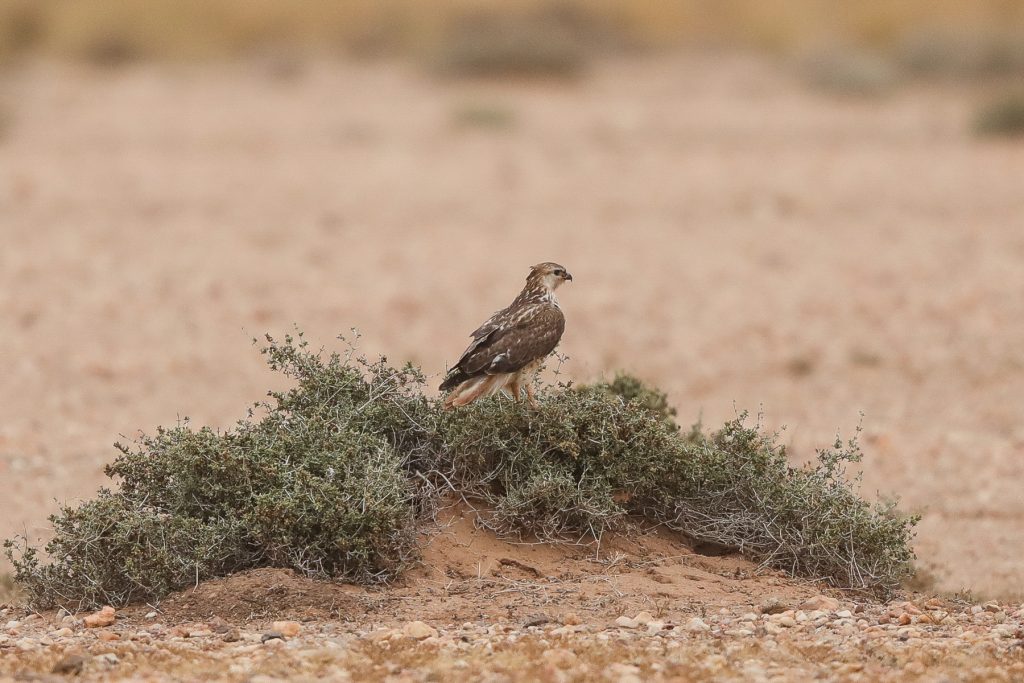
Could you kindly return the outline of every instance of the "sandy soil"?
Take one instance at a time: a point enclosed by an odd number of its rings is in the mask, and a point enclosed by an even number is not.
[[[385,681],[389,683],[448,680],[640,683],[644,681],[900,681],[904,680],[967,681],[1017,680],[1024,672],[1024,605],[993,602],[975,605],[954,600],[922,597],[882,605],[848,596],[819,594],[811,584],[760,571],[740,558],[696,556],[674,537],[662,534],[607,538],[601,549],[512,545],[474,527],[471,515],[457,510],[444,513],[445,533],[425,535],[424,565],[389,588],[366,588],[306,579],[281,569],[255,570],[189,587],[157,605],[141,605],[89,615],[60,612],[33,614],[23,608],[0,605],[0,683],[28,680],[61,681],[70,673],[85,681],[230,681],[240,683],[280,683],[284,681]]]
[[[769,427],[785,425],[797,459],[855,427],[864,411],[866,490],[902,495],[909,508],[924,512],[917,552],[947,590],[968,586],[986,595],[1020,594],[1024,579],[1018,548],[1024,547],[1024,277],[1024,144],[975,140],[968,134],[973,97],[970,92],[909,87],[879,99],[842,99],[808,91],[782,71],[749,59],[701,57],[623,61],[597,67],[589,77],[572,85],[441,83],[405,66],[310,64],[291,75],[254,65],[171,69],[145,65],[107,73],[41,64],[0,76],[0,107],[7,123],[0,139],[0,479],[0,534],[42,532],[55,502],[87,496],[101,483],[114,439],[188,415],[198,422],[227,427],[275,382],[250,344],[251,336],[301,325],[311,339],[332,349],[335,335],[356,325],[366,351],[416,361],[437,375],[461,352],[467,332],[516,293],[530,263],[551,259],[567,264],[576,279],[561,297],[569,322],[563,343],[570,375],[587,380],[619,367],[634,371],[668,389],[682,416],[715,424],[740,409],[763,410]]]

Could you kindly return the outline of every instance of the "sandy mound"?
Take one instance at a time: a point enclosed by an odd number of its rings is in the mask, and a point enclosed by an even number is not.
[[[616,535],[597,543],[558,546],[503,540],[479,526],[474,512],[458,507],[440,515],[441,530],[424,531],[422,564],[393,586],[367,587],[310,579],[286,569],[261,569],[212,580],[170,596],[158,606],[164,622],[200,621],[217,616],[237,623],[285,617],[302,620],[334,620],[362,623],[420,619],[442,625],[472,621],[559,619],[572,611],[591,622],[645,610],[671,620],[726,608],[753,607],[772,596],[792,605],[821,591],[820,587],[763,569],[735,555],[703,556],[683,537],[660,528],[635,535]],[[125,616],[139,616],[151,607],[139,606],[125,611]]]

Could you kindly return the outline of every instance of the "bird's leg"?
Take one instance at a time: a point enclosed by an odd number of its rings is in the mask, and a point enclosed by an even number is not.
[[[527,382],[525,386],[526,390],[527,401],[532,408],[537,408],[538,404],[535,398],[533,386],[532,382]]]
[[[509,387],[513,398],[515,403],[518,404],[521,399],[521,387],[520,383],[518,379],[513,379],[510,383]]]

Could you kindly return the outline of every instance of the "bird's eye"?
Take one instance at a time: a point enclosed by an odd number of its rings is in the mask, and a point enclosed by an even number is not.
[[[566,271],[559,269],[557,269],[553,271],[554,275],[559,276],[564,276],[565,272]]]

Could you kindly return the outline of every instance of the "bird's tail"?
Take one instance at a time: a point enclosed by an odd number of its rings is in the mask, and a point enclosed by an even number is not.
[[[449,391],[470,378],[470,376],[461,371],[459,368],[453,368],[444,380],[439,387],[439,391]]]

